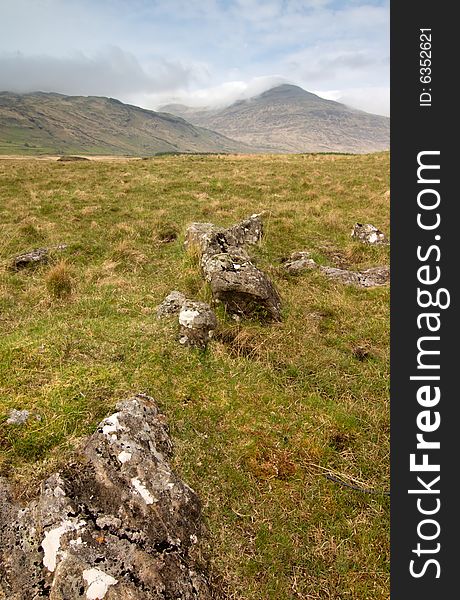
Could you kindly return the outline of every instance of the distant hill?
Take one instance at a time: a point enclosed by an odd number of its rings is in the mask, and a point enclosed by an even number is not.
[[[337,102],[324,99],[297,86],[284,84],[249,99],[238,101],[223,109],[194,108],[178,104],[169,104],[160,109],[185,118],[195,125],[205,127],[260,149],[266,152],[310,152],[333,151],[358,153],[385,150],[389,148],[390,140],[390,118],[375,115],[351,108]]]
[[[177,116],[143,109],[110,98],[71,96],[42,92],[23,94],[0,92],[0,154],[70,154],[150,155],[163,152],[247,152],[252,150],[243,143],[234,141],[220,134],[189,123]]]

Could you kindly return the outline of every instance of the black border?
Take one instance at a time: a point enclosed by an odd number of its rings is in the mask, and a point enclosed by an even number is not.
[[[460,229],[456,220],[456,209],[460,202],[459,193],[454,186],[454,177],[460,169],[458,141],[459,137],[457,88],[459,68],[455,66],[455,47],[459,36],[454,15],[455,3],[420,1],[406,2],[393,0],[391,4],[391,596],[392,600],[460,598],[457,581],[460,534],[457,510],[460,506],[459,491],[458,441],[460,437],[458,410],[460,399],[455,375],[460,369],[457,346],[459,334],[457,303],[459,271],[457,260],[459,255]],[[425,150],[439,150],[441,203],[439,208],[442,221],[439,229],[441,256],[439,263],[442,274],[441,286],[450,290],[451,307],[440,311],[442,321],[439,350],[441,399],[437,408],[441,415],[441,427],[431,439],[439,439],[442,447],[433,454],[440,462],[440,492],[441,508],[436,517],[442,530],[437,541],[441,546],[438,554],[424,556],[436,558],[440,564],[440,578],[435,577],[437,570],[432,564],[421,578],[411,577],[409,563],[415,556],[412,551],[418,542],[417,525],[423,517],[417,510],[416,497],[407,492],[417,486],[416,473],[410,473],[409,455],[415,451],[417,427],[415,418],[421,409],[416,400],[417,383],[408,378],[417,372],[417,338],[421,335],[417,327],[417,270],[420,266],[416,253],[418,244],[426,247],[433,243],[434,232],[423,232],[417,225],[417,195],[421,188],[417,181],[417,153]],[[432,83],[422,86],[419,70],[420,28],[432,28]],[[419,106],[419,96],[423,87],[431,88],[432,106]]]

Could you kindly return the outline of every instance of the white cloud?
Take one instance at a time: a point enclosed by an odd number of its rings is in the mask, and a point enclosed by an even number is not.
[[[313,92],[322,97],[340,102],[354,108],[360,109],[368,112],[385,116],[390,116],[390,87],[369,87],[367,88],[355,88],[344,90],[332,90],[322,91],[320,90]]]
[[[261,89],[262,82],[283,78],[307,89],[339,90],[350,102],[359,102],[366,110],[375,110],[379,102],[368,90],[389,86],[389,7],[386,0],[99,0],[2,0],[0,25],[0,88],[15,86],[20,91],[38,89],[74,94],[110,95],[128,101],[151,105],[189,95],[192,103],[223,104]],[[389,111],[389,103],[378,111]],[[353,94],[349,90],[367,90]]]
[[[259,94],[277,85],[288,82],[286,78],[276,75],[252,78],[246,81],[240,80],[229,81],[216,86],[201,88],[192,91],[179,93],[172,96],[166,93],[148,96],[138,99],[143,106],[150,108],[157,108],[162,105],[169,103],[181,103],[195,107],[206,107],[215,108],[227,106],[238,100],[246,99]]]

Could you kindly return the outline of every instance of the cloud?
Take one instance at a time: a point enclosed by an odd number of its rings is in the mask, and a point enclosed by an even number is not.
[[[229,81],[216,86],[206,87],[183,93],[172,96],[169,94],[160,94],[146,98],[138,99],[144,107],[156,108],[168,103],[180,103],[195,107],[204,107],[215,108],[227,106],[238,100],[246,99],[262,93],[267,90],[280,84],[289,82],[286,78],[278,75],[257,77],[245,81],[241,80]]]
[[[389,87],[389,0],[128,0],[3,0],[0,28],[0,87],[21,91],[48,90],[70,94],[105,95],[149,106],[190,95],[189,103],[224,104],[246,96],[253,87],[258,94],[263,81],[287,80],[308,89],[337,90],[344,94],[351,90]],[[369,101],[369,111],[377,104],[371,93],[349,95],[350,100]]]
[[[21,53],[0,53],[0,89],[16,92],[53,91],[71,95],[99,95],[125,97],[140,93],[150,93],[172,92],[189,84],[195,76],[193,66],[182,64],[176,61],[170,61],[161,57],[150,61],[149,70],[142,66],[134,55],[117,47],[109,47],[92,56],[79,52],[64,58],[44,55],[28,56]]]
[[[385,116],[390,116],[390,87],[368,87],[366,88],[354,88],[343,90],[314,91],[319,95],[325,98],[343,103],[351,107],[363,110],[368,112]]]

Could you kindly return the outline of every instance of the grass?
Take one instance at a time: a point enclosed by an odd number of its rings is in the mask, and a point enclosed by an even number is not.
[[[88,434],[119,400],[141,390],[154,396],[168,417],[176,448],[175,468],[200,495],[209,532],[209,553],[214,582],[232,600],[338,599],[377,600],[389,598],[389,498],[351,491],[325,478],[325,473],[383,491],[389,487],[389,289],[356,289],[330,281],[314,270],[293,278],[282,274],[281,259],[298,250],[309,250],[319,263],[359,269],[388,263],[388,248],[363,246],[349,237],[354,222],[371,222],[389,234],[389,155],[385,153],[363,156],[329,155],[256,156],[167,156],[141,161],[64,163],[28,160],[0,160],[0,320],[0,472],[15,481],[22,497],[35,493],[40,478],[58,468],[72,454],[78,437]],[[183,251],[184,230],[191,221],[210,221],[226,226],[260,210],[267,210],[265,239],[252,253],[258,265],[271,275],[283,298],[283,323],[266,326],[250,322],[235,323],[219,310],[220,333],[205,353],[183,348],[177,343],[176,323],[157,321],[154,309],[173,288],[201,301],[211,298],[194,259]],[[12,256],[32,248],[65,244],[69,247],[46,265],[18,272],[7,269]],[[5,424],[10,408],[29,409],[33,415],[24,427]]]

